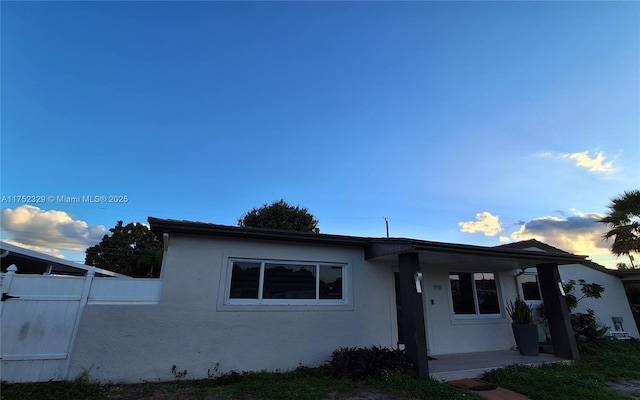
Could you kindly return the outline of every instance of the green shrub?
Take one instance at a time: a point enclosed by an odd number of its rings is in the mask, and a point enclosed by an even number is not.
[[[369,378],[380,379],[386,379],[391,375],[399,371],[407,371],[411,370],[411,365],[407,360],[404,352],[378,346],[374,346],[370,348],[348,347],[343,347],[334,351],[329,361],[329,368],[333,377],[339,379],[346,379],[357,380]]]
[[[581,341],[592,342],[602,341],[608,339],[607,334],[609,328],[605,326],[600,325],[597,320],[594,311],[588,308],[587,313],[575,313],[571,314],[571,322],[573,330],[577,340]]]

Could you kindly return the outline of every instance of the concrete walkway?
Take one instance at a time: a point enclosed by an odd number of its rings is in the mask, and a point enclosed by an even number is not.
[[[469,390],[482,397],[492,400],[530,400],[528,397],[504,388],[498,387],[491,383],[482,380],[474,379],[460,379],[456,380],[448,381],[446,383],[454,387]]]
[[[435,360],[428,361],[430,376],[436,380],[447,381],[466,378],[480,378],[487,372],[494,369],[516,364],[521,365],[537,365],[546,363],[569,362],[570,361],[547,354],[542,353],[538,356],[521,356],[518,351],[512,350],[499,351],[435,355]]]
[[[497,389],[486,391],[474,391],[474,393],[482,397],[492,400],[531,400],[525,396],[507,389],[498,387]]]

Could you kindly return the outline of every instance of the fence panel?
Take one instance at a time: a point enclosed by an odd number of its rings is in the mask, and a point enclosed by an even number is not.
[[[65,277],[33,275],[18,275],[10,271],[3,277],[2,284],[3,298],[1,312],[2,323],[0,330],[1,339],[0,354],[2,365],[0,372],[0,379],[11,382],[28,382],[66,379],[66,365],[73,336],[82,308],[83,292],[87,283],[94,276],[80,277]]]

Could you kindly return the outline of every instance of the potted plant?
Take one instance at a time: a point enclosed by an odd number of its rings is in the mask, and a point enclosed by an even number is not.
[[[539,356],[538,328],[533,321],[533,308],[518,296],[515,301],[506,306],[507,312],[512,320],[512,329],[517,346],[521,355],[530,356]]]

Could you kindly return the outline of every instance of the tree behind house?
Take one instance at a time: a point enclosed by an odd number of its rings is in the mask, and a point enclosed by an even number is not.
[[[154,278],[159,278],[163,252],[163,245],[150,230],[147,226],[139,223],[130,223],[123,227],[123,221],[118,221],[115,227],[110,229],[111,235],[105,235],[100,243],[87,249],[86,254],[85,264],[101,268],[134,277],[145,278],[149,277]]]
[[[608,225],[611,229],[604,235],[605,239],[613,238],[611,249],[612,253],[618,256],[625,255],[629,257],[631,268],[636,268],[633,255],[640,253],[640,190],[634,190],[623,193],[624,194],[613,199],[609,207],[610,211],[607,216],[598,221]],[[623,262],[618,268],[623,269],[627,267]]]
[[[273,203],[269,205],[265,204],[259,209],[254,208],[238,220],[238,226],[243,227],[247,227],[264,228],[319,233],[318,221],[307,209],[298,206],[294,207],[282,200]]]

